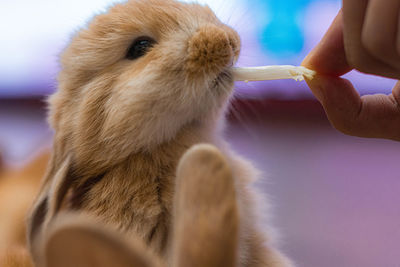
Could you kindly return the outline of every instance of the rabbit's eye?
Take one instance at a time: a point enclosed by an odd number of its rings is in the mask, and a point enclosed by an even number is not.
[[[132,60],[136,59],[146,54],[146,53],[149,49],[149,48],[153,47],[153,46],[155,42],[154,40],[148,37],[141,37],[137,39],[133,42],[127,53],[126,58]]]

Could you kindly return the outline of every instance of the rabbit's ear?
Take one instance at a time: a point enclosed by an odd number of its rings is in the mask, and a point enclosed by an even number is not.
[[[46,267],[90,267],[94,266],[99,267],[129,267],[133,266],[138,267],[154,267],[159,266],[157,259],[146,250],[139,240],[134,240],[135,242],[127,242],[115,232],[100,228],[97,224],[82,220],[75,215],[66,219],[61,219],[63,222],[51,230],[49,236],[46,240],[44,246],[44,254]],[[61,220],[57,219],[55,224]]]
[[[174,217],[173,258],[173,267],[217,267],[221,266],[228,267],[236,266],[237,261],[238,237],[238,214],[234,182],[230,167],[220,152],[214,147],[210,145],[197,145],[185,153],[178,166]]]
[[[44,178],[44,182],[37,198],[34,204],[28,219],[28,233],[29,243],[32,250],[32,254],[36,257],[37,251],[35,251],[35,243],[39,241],[41,231],[44,227],[43,226],[48,224],[54,216],[60,209],[63,201],[73,180],[71,176],[71,157],[68,155],[64,160],[57,164],[56,162],[54,153],[48,167],[47,173]]]

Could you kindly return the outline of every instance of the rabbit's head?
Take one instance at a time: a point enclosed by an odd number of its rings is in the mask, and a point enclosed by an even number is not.
[[[182,3],[172,0],[131,0],[126,3],[117,5],[111,8],[108,13],[96,16],[88,26],[77,34],[64,52],[61,59],[62,70],[59,76],[59,89],[50,99],[50,122],[56,133],[57,157],[65,157],[67,153],[72,155],[77,168],[103,168],[108,165],[117,163],[133,153],[148,152],[163,143],[171,141],[181,131],[193,125],[206,125],[216,121],[228,100],[233,86],[233,78],[230,68],[236,62],[240,48],[240,39],[236,32],[218,20],[212,11],[206,6]]]

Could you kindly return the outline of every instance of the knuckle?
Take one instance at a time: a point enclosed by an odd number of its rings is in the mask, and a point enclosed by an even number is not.
[[[368,52],[373,56],[379,59],[386,59],[391,57],[390,54],[395,51],[392,51],[395,49],[391,46],[391,42],[383,37],[384,38],[378,38],[375,36],[368,35],[364,34],[362,37],[362,44],[366,50]]]
[[[337,108],[332,110],[332,111],[329,115],[327,112],[328,118],[333,127],[339,131],[347,135],[358,135],[360,124],[359,126],[358,116],[358,112],[355,110],[349,112],[349,110],[343,110],[339,108]]]
[[[381,64],[379,60],[378,62],[364,47],[356,47],[356,48],[347,53],[346,57],[349,65],[352,68],[364,73],[373,74],[379,74],[383,71],[380,68]]]
[[[356,131],[355,124],[350,120],[346,118],[337,118],[335,119],[330,119],[330,121],[334,128],[343,133],[347,135],[354,135]]]
[[[400,77],[400,62],[399,58],[395,52],[391,53],[385,52],[375,52],[380,54],[378,55],[374,55],[364,47],[357,46],[359,47],[350,48],[346,49],[346,59],[350,67],[359,71],[363,73],[372,74],[378,75],[390,78],[399,79]],[[389,51],[389,49],[386,50]]]
[[[366,55],[360,51],[361,50],[357,48],[355,49],[349,49],[346,56],[347,56],[347,60],[350,66],[355,69],[362,71],[366,69],[367,68],[365,60]]]

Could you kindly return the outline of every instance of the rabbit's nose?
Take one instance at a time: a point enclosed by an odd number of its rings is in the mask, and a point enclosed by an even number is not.
[[[232,66],[238,53],[238,38],[236,33],[232,30],[224,26],[219,27],[214,25],[206,25],[199,28],[195,34],[188,40],[188,48],[187,67],[188,71],[194,74],[203,73],[207,75],[215,73],[215,74],[220,73],[224,68]]]

